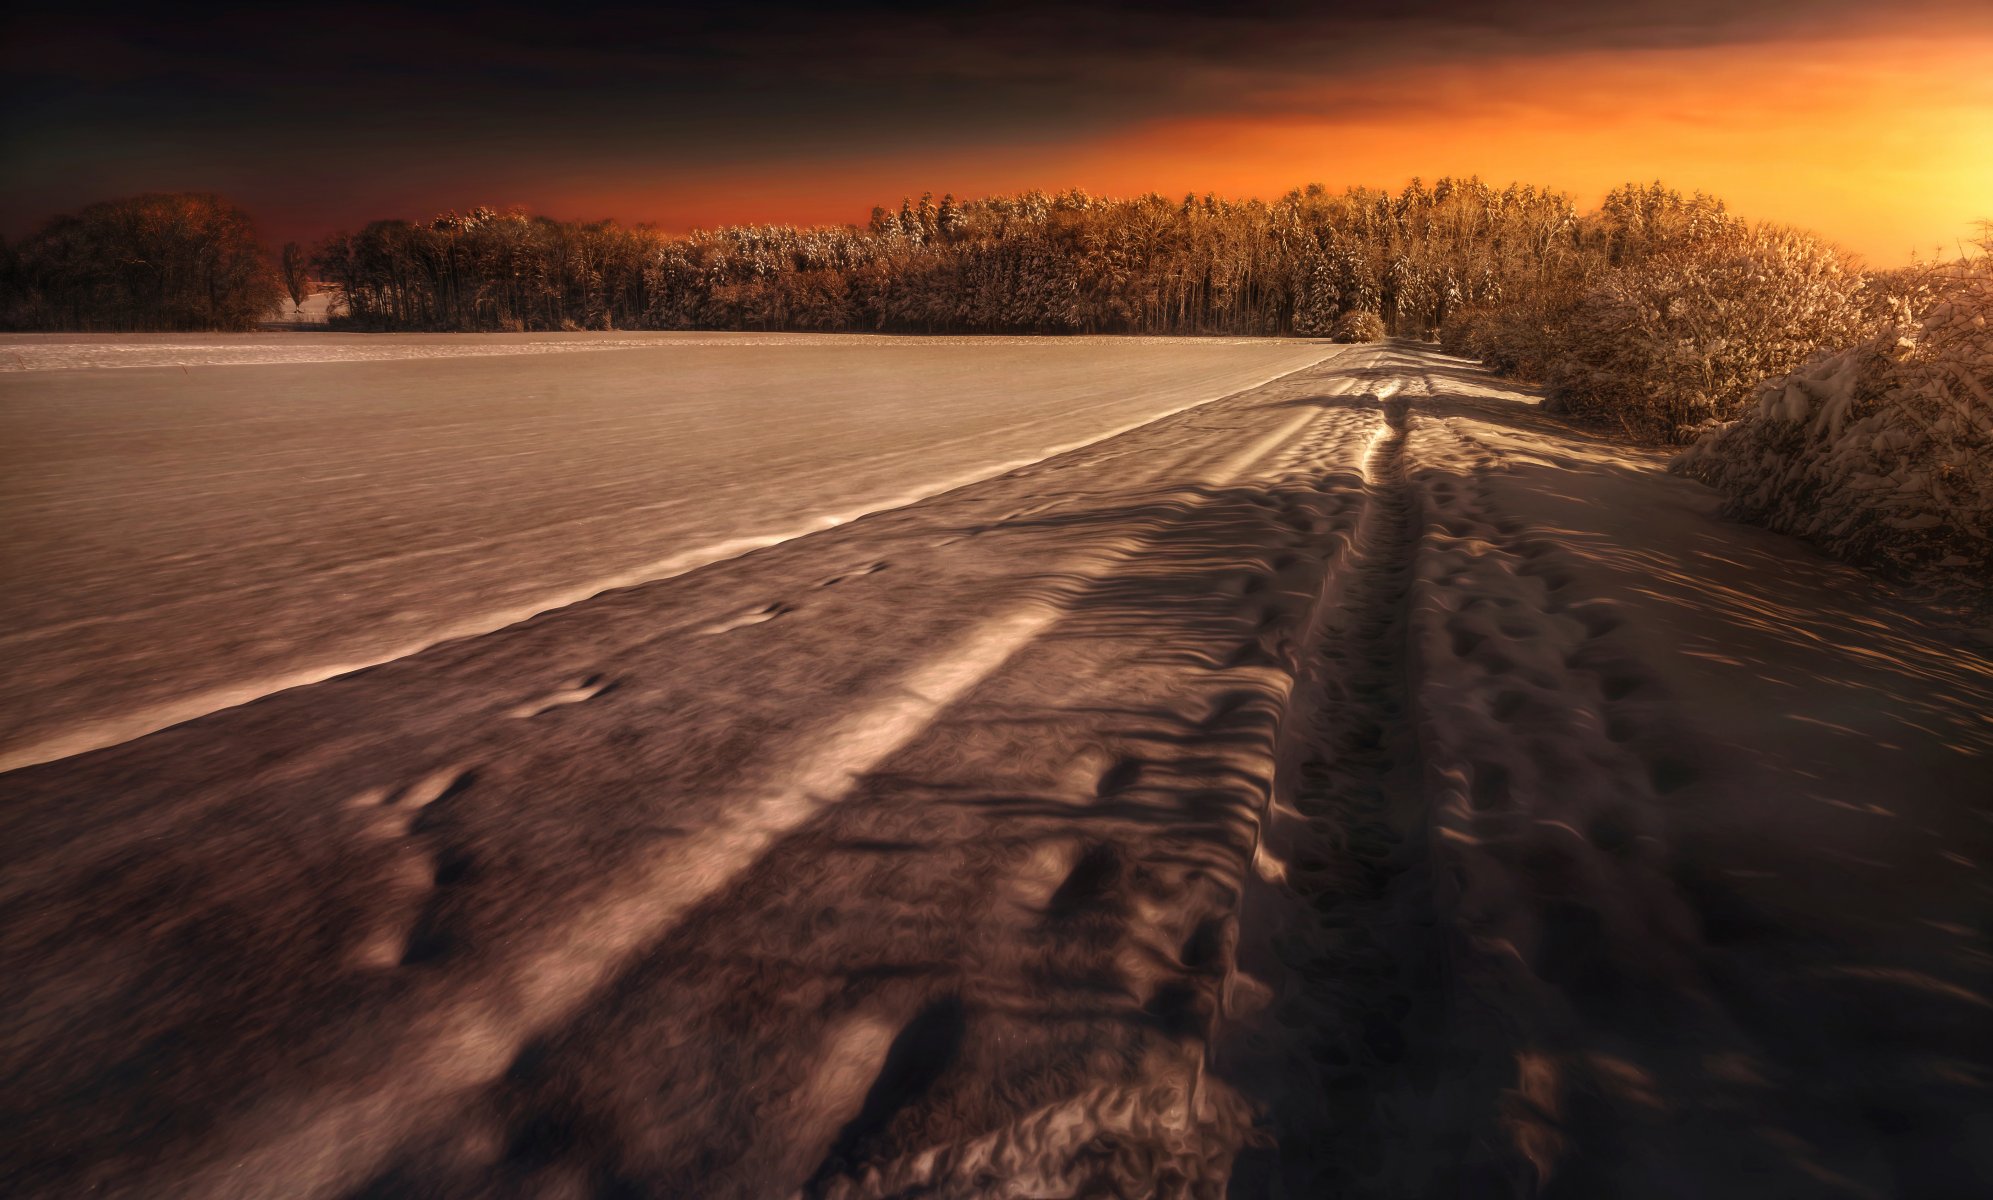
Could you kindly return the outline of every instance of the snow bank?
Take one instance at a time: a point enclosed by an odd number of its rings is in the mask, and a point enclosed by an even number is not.
[[[1726,492],[1731,515],[1809,538],[1835,554],[1902,570],[1937,568],[1982,586],[1993,579],[1993,257],[1982,257],[1947,270],[1917,316],[1909,312],[1880,335],[1761,384],[1754,403],[1737,420],[1714,427],[1674,461],[1674,469]]]

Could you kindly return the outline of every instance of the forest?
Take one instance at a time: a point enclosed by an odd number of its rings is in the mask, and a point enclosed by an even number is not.
[[[868,227],[746,226],[676,235],[607,221],[575,222],[481,207],[420,221],[378,220],[309,249],[286,245],[279,265],[291,284],[307,271],[341,295],[343,324],[361,330],[508,331],[618,328],[932,332],[1295,335],[1432,334],[1471,315],[1578,285],[1613,267],[1737,230],[1721,202],[1652,185],[1616,189],[1597,212],[1581,216],[1569,196],[1537,187],[1445,179],[1430,187],[1416,180],[1401,191],[1297,189],[1274,203],[1205,197],[1104,199],[1073,191],[934,202],[930,195],[873,211]],[[252,328],[279,290],[246,215],[215,196],[148,196],[99,204],[55,219],[0,257],[0,320],[15,329]]]
[[[1718,200],[1651,185],[1624,185],[1588,214],[1556,190],[1469,180],[1413,181],[1401,190],[1300,188],[1271,203],[1206,196],[1103,199],[1078,191],[935,201],[929,196],[874,211],[867,227],[742,226],[685,234],[476,208],[419,221],[379,220],[308,249],[288,244],[274,263],[255,242],[247,216],[214,196],[150,196],[102,204],[56,219],[0,256],[0,325],[15,329],[253,329],[283,290],[300,299],[314,277],[339,296],[339,325],[371,331],[724,330],[1271,335],[1366,340],[1388,335],[1436,338],[1528,379],[1549,380],[1574,343],[1622,322],[1668,287],[1685,288],[1681,319],[1733,327],[1715,375],[1757,377],[1797,365],[1800,350],[1841,343],[1883,311],[1904,280],[1864,274],[1827,243],[1804,233],[1742,222]],[[1612,389],[1628,365],[1580,357],[1557,379],[1573,410],[1608,415],[1641,436],[1668,437],[1724,413],[1725,400],[1705,384],[1632,404]],[[1720,314],[1694,297],[1721,297]]]
[[[1374,312],[1391,331],[1436,328],[1452,306],[1498,298],[1502,290],[1575,267],[1587,240],[1568,197],[1524,186],[1497,191],[1475,182],[1415,183],[1402,192],[1300,190],[1272,204],[1215,197],[1100,199],[1076,190],[959,201],[926,196],[874,211],[867,228],[735,227],[675,237],[609,223],[577,224],[481,209],[424,223],[378,222],[319,247],[318,269],[347,299],[348,320],[364,328],[497,329],[597,328],[850,330],[908,332],[1239,334],[1323,336],[1348,312]]]

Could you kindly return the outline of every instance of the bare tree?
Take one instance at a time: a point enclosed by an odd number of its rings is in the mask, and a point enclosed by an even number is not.
[[[279,272],[282,284],[293,302],[295,311],[300,309],[309,292],[310,281],[308,256],[296,241],[285,243],[280,252]]]

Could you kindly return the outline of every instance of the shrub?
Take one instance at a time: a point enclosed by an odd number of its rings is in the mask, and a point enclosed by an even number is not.
[[[1737,420],[1708,432],[1675,461],[1675,470],[1706,481],[1726,493],[1731,514],[1809,538],[1836,554],[1899,569],[1943,568],[1960,578],[1993,581],[1993,259],[1983,255],[1932,277],[1918,304],[1882,333],[1760,386],[1754,404]]]
[[[1572,286],[1539,288],[1522,298],[1494,307],[1464,311],[1451,316],[1440,330],[1440,343],[1448,352],[1481,359],[1492,368],[1507,375],[1530,382],[1542,382],[1567,343],[1568,329],[1580,295]]]
[[[1833,247],[1805,234],[1770,226],[1731,226],[1716,235],[1672,247],[1601,276],[1574,305],[1562,334],[1563,346],[1548,368],[1551,409],[1610,421],[1639,436],[1686,440],[1701,425],[1734,417],[1749,403],[1760,380],[1790,372],[1821,347],[1847,344],[1864,333],[1862,278]]]
[[[1336,319],[1330,334],[1333,341],[1341,343],[1364,343],[1380,341],[1386,337],[1387,331],[1381,316],[1375,312],[1364,308],[1343,313]]]

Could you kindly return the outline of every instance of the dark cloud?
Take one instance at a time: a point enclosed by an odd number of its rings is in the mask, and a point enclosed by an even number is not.
[[[1876,13],[1865,0],[1643,0],[1611,5],[1480,0],[1338,3],[951,3],[624,5],[483,3],[152,6],[14,0],[4,21],[4,151],[10,226],[30,207],[70,203],[96,192],[287,177],[291,184],[256,183],[260,193],[317,191],[362,173],[402,178],[464,175],[464,190],[531,171],[610,171],[619,163],[670,164],[692,170],[731,164],[1064,141],[1147,119],[1206,113],[1279,110],[1312,86],[1416,66],[1578,50],[1745,44],[1840,32]],[[1416,104],[1417,96],[1355,94],[1342,86],[1343,103]],[[1972,5],[1933,0],[1916,10],[1931,18]]]

